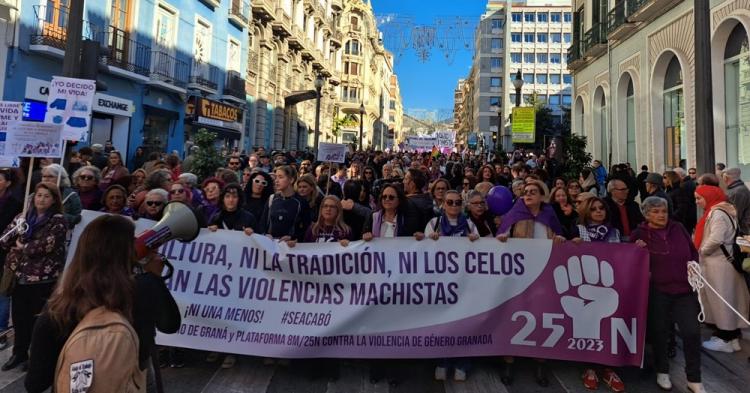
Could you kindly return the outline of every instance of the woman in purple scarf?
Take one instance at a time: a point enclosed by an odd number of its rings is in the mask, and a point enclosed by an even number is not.
[[[540,180],[528,180],[524,186],[523,193],[508,213],[502,217],[500,226],[496,237],[499,241],[504,242],[511,238],[544,239],[551,239],[556,244],[565,242],[561,225],[558,220],[553,208],[543,201],[548,193],[547,188]],[[537,359],[537,368],[535,374],[536,381],[541,386],[545,387],[549,385],[548,371],[545,363],[541,359]],[[504,357],[506,366],[500,380],[506,385],[511,385],[514,377],[513,357]]]

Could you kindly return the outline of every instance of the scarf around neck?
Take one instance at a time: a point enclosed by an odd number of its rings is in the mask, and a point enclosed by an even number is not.
[[[723,202],[727,201],[726,195],[722,189],[715,186],[702,185],[697,187],[695,193],[701,196],[705,199],[706,203],[703,214],[696,226],[694,238],[694,244],[697,249],[700,249],[707,219],[714,207]]]
[[[439,218],[440,222],[440,234],[443,236],[468,236],[468,221],[466,215],[461,212],[457,218],[457,224],[453,226],[444,211],[441,217]]]
[[[531,220],[545,225],[551,229],[556,235],[562,235],[562,227],[552,207],[546,203],[542,203],[539,213],[535,217],[525,204],[522,198],[518,198],[511,210],[502,217],[500,226],[496,234],[508,233],[514,225],[520,221]]]

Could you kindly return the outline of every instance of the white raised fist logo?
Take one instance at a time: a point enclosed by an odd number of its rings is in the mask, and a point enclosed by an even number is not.
[[[561,304],[565,312],[573,321],[573,337],[580,338],[600,339],[601,320],[612,315],[617,310],[619,302],[618,293],[611,287],[614,283],[614,270],[608,261],[598,261],[595,256],[584,255],[579,258],[575,256],[568,259],[567,266],[558,266],[554,271],[554,279],[557,292],[562,295],[571,290],[577,291],[577,296],[565,295],[561,297]]]

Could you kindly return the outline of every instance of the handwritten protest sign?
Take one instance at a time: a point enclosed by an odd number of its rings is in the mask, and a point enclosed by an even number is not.
[[[61,157],[62,153],[62,148],[61,125],[35,122],[17,122],[9,124],[6,133],[5,155],[24,157]]]
[[[64,140],[83,141],[88,140],[88,131],[90,127],[93,101],[96,91],[96,81],[55,76],[50,83],[49,94],[45,119],[46,123],[63,125],[62,134]]]
[[[344,163],[346,158],[348,147],[346,144],[339,144],[320,142],[318,148],[317,161],[328,162]]]
[[[337,243],[299,244],[293,248],[260,235],[247,236],[239,231],[204,231],[191,243],[170,242],[159,249],[175,266],[174,276],[166,282],[179,305],[183,320],[178,334],[158,336],[158,344],[205,350],[272,357],[421,358],[507,355],[569,360],[614,365],[640,366],[643,354],[648,292],[648,252],[631,244],[568,244],[557,246],[546,240],[512,240],[503,244],[490,237],[471,242],[466,238],[446,238],[416,242],[413,238],[377,239],[370,242],[357,241],[344,248]],[[74,254],[76,242],[86,224],[102,213],[83,211],[83,222],[75,227],[69,257]],[[153,221],[137,220],[137,232],[153,226]]]
[[[0,101],[0,167],[5,167],[18,166],[18,156],[5,155],[5,145],[7,137],[6,134],[7,127],[9,123],[21,121],[22,116],[23,104],[19,102],[4,101]]]

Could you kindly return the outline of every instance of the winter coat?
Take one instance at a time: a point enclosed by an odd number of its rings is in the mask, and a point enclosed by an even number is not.
[[[726,192],[728,200],[733,204],[737,212],[737,216],[741,232],[744,234],[750,234],[750,191],[741,180],[739,180],[729,185]]]
[[[15,248],[18,234],[8,236],[3,240],[0,246],[8,252],[5,263],[14,273],[18,280],[18,284],[35,284],[56,281],[62,271],[65,261],[65,245],[67,230],[67,223],[63,214],[58,213],[53,215],[41,226],[34,230],[30,241],[25,242],[25,247],[20,250]],[[4,231],[3,236],[14,228],[12,223]]]
[[[750,302],[750,295],[743,277],[738,273],[727,259],[720,246],[724,245],[726,250],[731,253],[732,245],[735,241],[736,212],[734,207],[725,201],[712,207],[706,222],[701,244],[699,248],[700,262],[703,274],[709,283],[736,309],[746,315]],[[712,291],[706,290],[700,293],[704,306],[705,314],[707,323],[715,324],[720,330],[733,330],[747,327]]]
[[[687,262],[698,260],[698,255],[692,240],[682,224],[673,220],[669,220],[665,228],[659,229],[650,228],[646,222],[642,222],[631,234],[629,241],[644,240],[649,251],[650,279],[651,288],[663,293],[674,295],[681,295],[693,292],[687,280]]]

